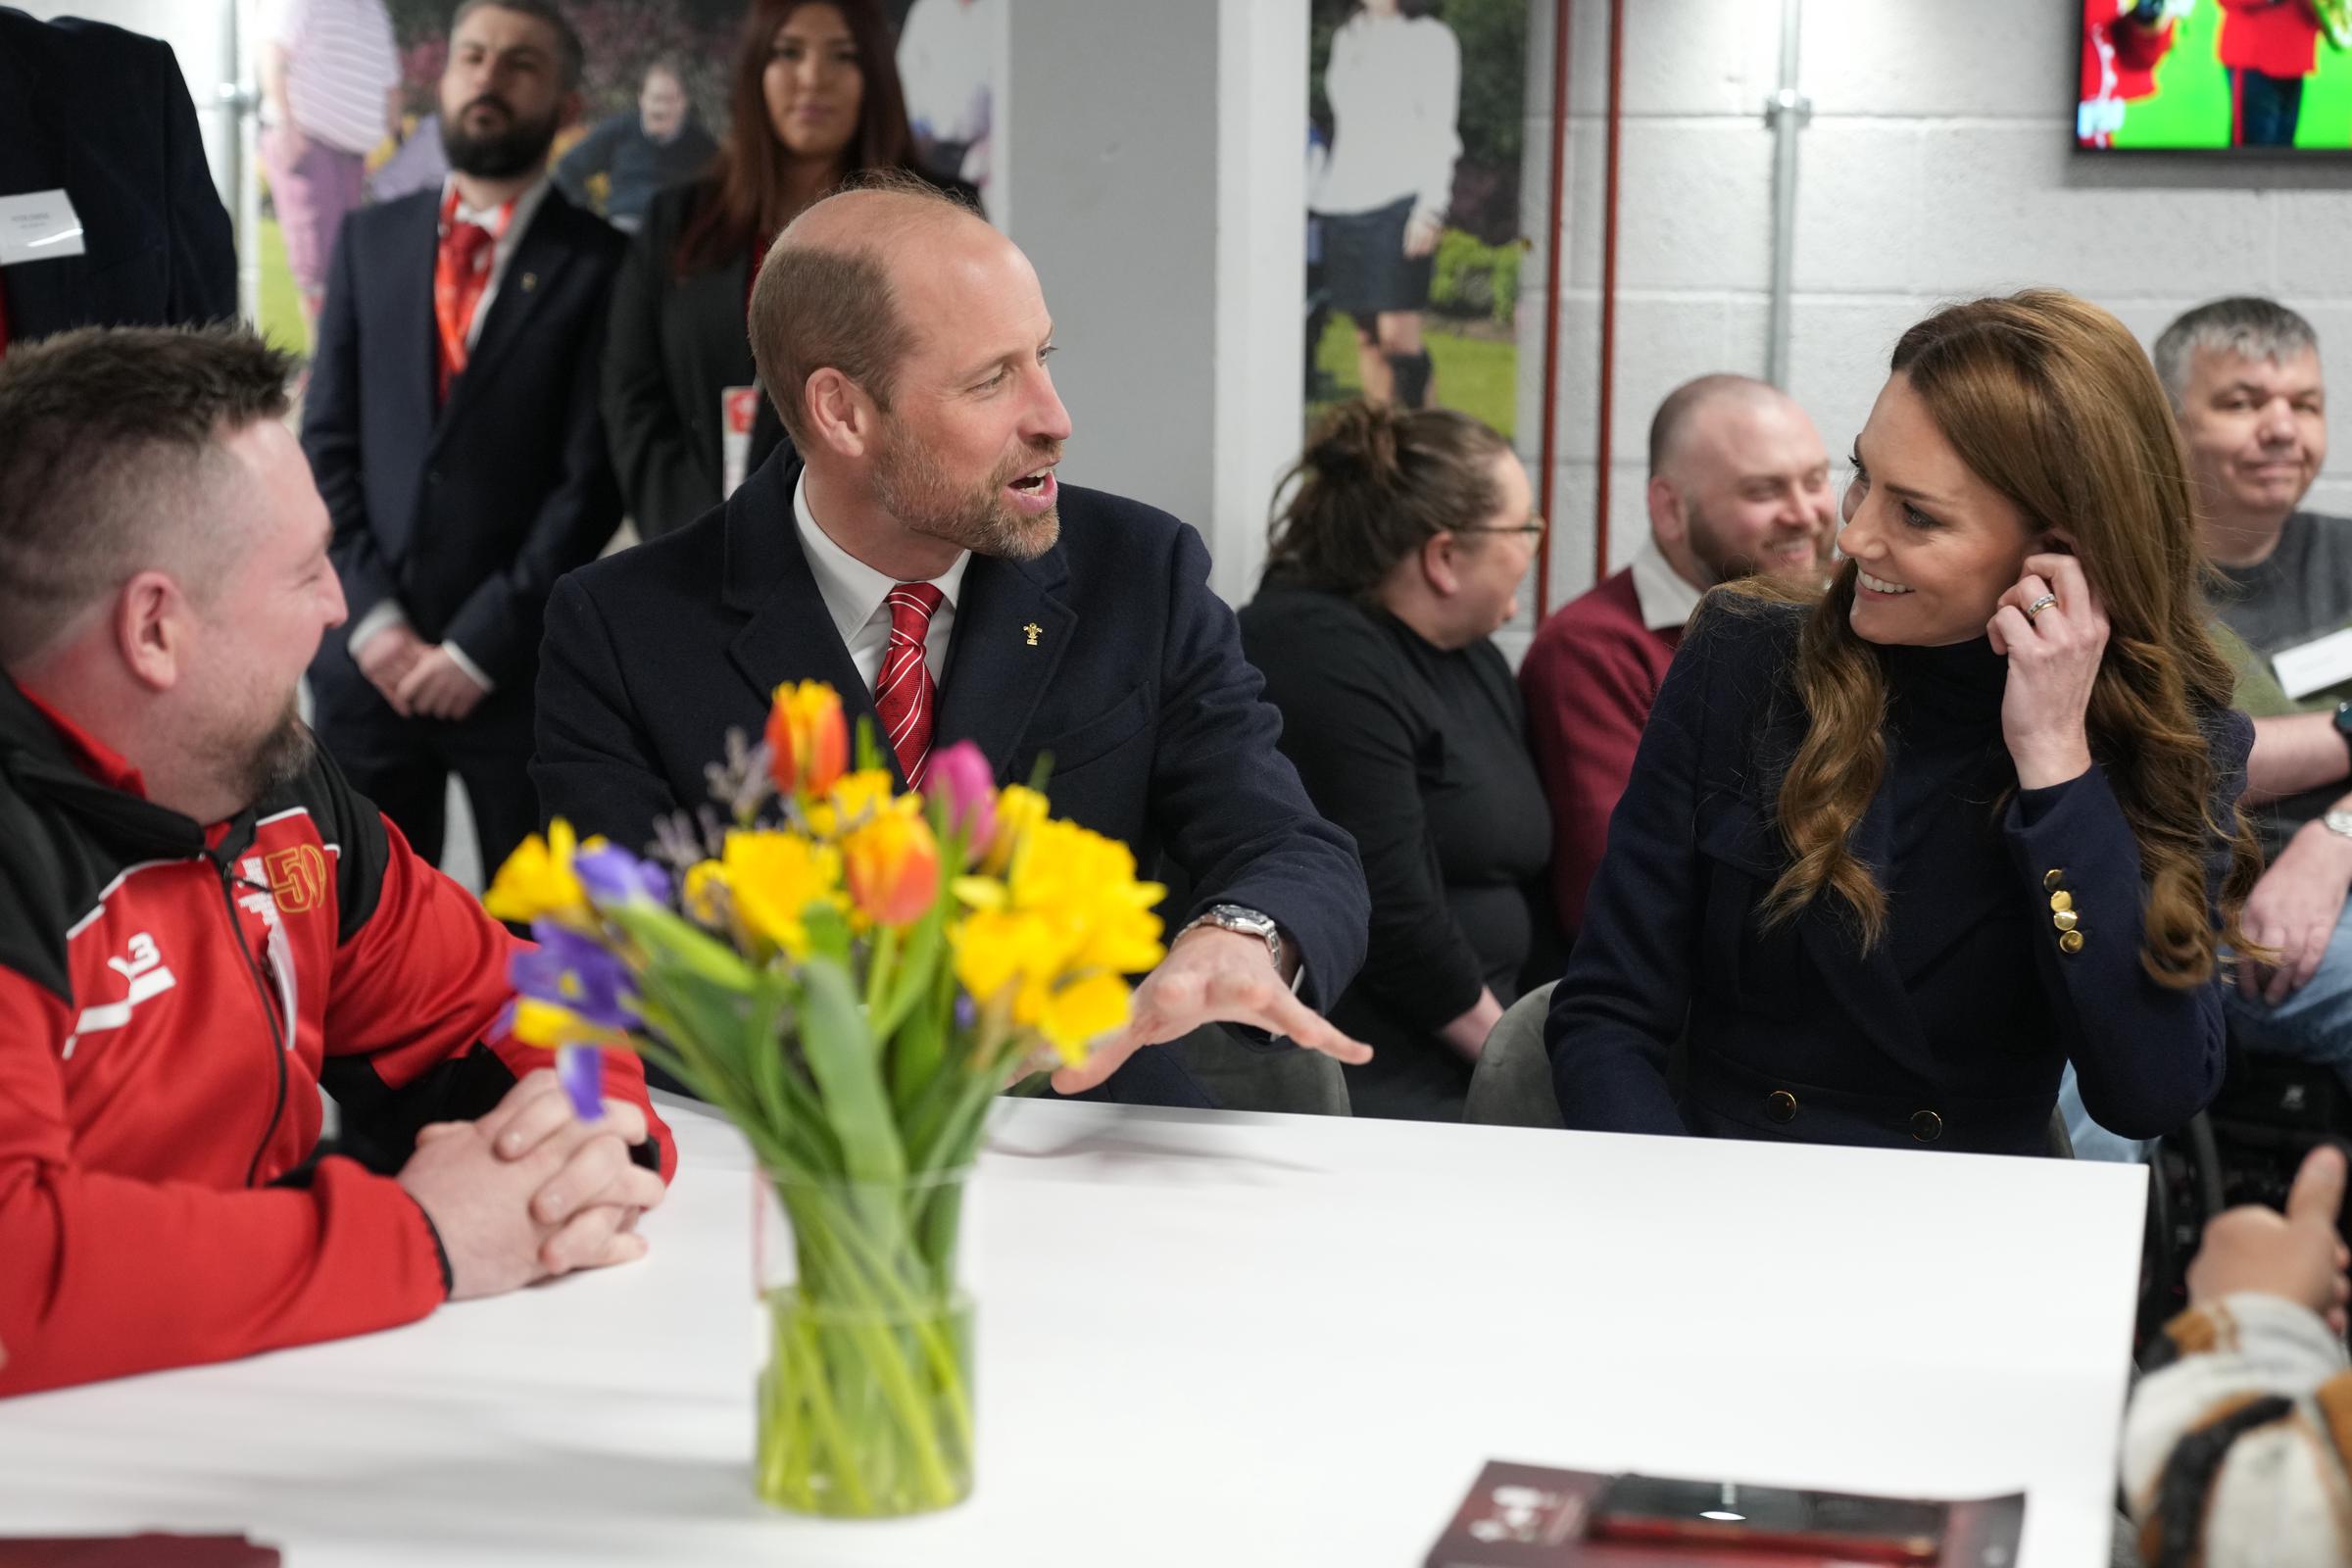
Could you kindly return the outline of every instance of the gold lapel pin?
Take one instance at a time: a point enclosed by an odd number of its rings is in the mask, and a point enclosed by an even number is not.
[[[1033,648],[1039,646],[1042,632],[1042,627],[1033,621],[1024,625],[1023,629],[1026,639],[1026,645]]]
[[[536,287],[538,282],[537,273],[530,271],[526,271],[521,275],[520,286],[523,292],[532,292]]]

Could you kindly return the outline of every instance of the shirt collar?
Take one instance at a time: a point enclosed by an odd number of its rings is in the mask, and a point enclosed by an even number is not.
[[[898,581],[854,557],[819,526],[810,511],[807,495],[807,473],[805,467],[795,483],[793,505],[798,534],[823,601],[845,646],[880,613]],[[965,549],[946,571],[931,580],[951,612],[955,609],[971,553]]]
[[[75,766],[99,784],[145,799],[146,793],[142,773],[124,759],[35,694],[20,685],[18,689],[29,706],[58,733]]]
[[[1631,562],[1631,573],[1644,626],[1652,632],[1685,627],[1704,594],[1676,571],[1652,536]]]
[[[455,220],[472,222],[492,230],[500,252],[506,252],[528,227],[552,183],[551,177],[544,170],[537,179],[509,202],[486,210],[466,207],[457,189],[454,173],[444,175],[441,211],[444,215],[443,232],[449,216],[454,213]],[[507,210],[503,222],[499,220],[502,207]]]

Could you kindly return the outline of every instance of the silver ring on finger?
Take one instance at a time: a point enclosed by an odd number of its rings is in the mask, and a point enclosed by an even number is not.
[[[2024,612],[2030,621],[2034,619],[2043,611],[2058,603],[2058,597],[2053,593],[2045,593],[2025,608]]]

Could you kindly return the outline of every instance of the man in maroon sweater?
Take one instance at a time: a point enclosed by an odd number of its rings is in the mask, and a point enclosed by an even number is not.
[[[1759,570],[1815,582],[1825,577],[1836,531],[1836,507],[1825,445],[1803,410],[1776,387],[1744,376],[1716,373],[1685,383],[1663,400],[1650,425],[1647,502],[1652,537],[1630,564],[1553,613],[1540,628],[1520,668],[1532,748],[1554,819],[1553,881],[1563,931],[1580,930],[1586,891],[1604,848],[1608,818],[1626,785],[1642,730],[1688,619],[1707,588]]]

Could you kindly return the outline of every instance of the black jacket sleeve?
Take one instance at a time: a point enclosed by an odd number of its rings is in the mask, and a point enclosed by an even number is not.
[[[398,597],[394,572],[379,551],[368,512],[361,446],[359,307],[354,233],[366,210],[345,218],[332,255],[324,298],[317,326],[301,424],[301,442],[331,523],[330,553],[344,591],[349,620],[356,623],[384,601]],[[468,657],[482,658],[468,645]]]
[[[177,323],[200,323],[235,318],[240,313],[233,226],[212,180],[191,97],[170,45],[158,42],[157,91],[163,103],[171,233],[169,320]]]
[[[670,261],[686,209],[690,187],[659,195],[625,256],[614,286],[604,357],[601,397],[612,461],[627,510],[642,538],[654,538],[700,515],[718,500],[716,474],[706,474],[691,432],[680,416],[671,368],[679,347],[665,342],[665,295],[673,287]],[[705,395],[704,389],[686,389],[691,397]]]
[[[1271,915],[1298,944],[1304,970],[1300,998],[1318,1011],[1327,1011],[1353,979],[1364,961],[1369,906],[1363,872],[1349,836],[1318,815],[1293,765],[1277,749],[1281,718],[1262,699],[1263,680],[1244,657],[1233,612],[1207,586],[1207,550],[1192,528],[1176,529],[1162,676],[1161,719],[1152,777],[1152,819],[1164,825],[1171,856],[1190,873],[1197,914],[1219,901],[1244,905]]]

